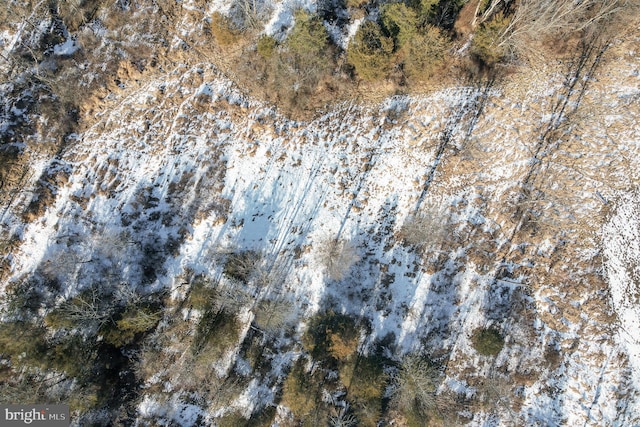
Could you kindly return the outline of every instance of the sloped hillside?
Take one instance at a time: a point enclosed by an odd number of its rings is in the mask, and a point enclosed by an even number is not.
[[[482,75],[427,94],[390,96],[381,103],[342,102],[305,121],[288,118],[272,105],[249,96],[212,63],[170,50],[162,65],[138,71],[123,66],[108,96],[80,103],[78,122],[57,149],[36,149],[13,128],[12,145],[24,144],[28,164],[12,163],[3,180],[1,377],[3,402],[41,401],[70,403],[76,425],[496,425],[640,425],[640,372],[638,348],[638,213],[640,86],[637,30],[608,44],[581,45],[561,62],[512,69],[510,75]],[[47,133],[46,123],[29,129],[33,138]]]

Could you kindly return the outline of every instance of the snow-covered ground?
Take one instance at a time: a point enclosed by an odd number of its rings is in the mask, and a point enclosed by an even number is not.
[[[615,212],[611,219],[604,225],[602,238],[605,261],[605,269],[610,286],[611,304],[616,313],[618,321],[617,340],[622,346],[628,357],[632,374],[632,380],[635,388],[640,390],[640,217],[640,199],[637,192],[621,194],[616,202]],[[640,413],[640,402],[635,400],[633,409],[635,413]]]
[[[424,97],[397,97],[372,107],[344,104],[310,122],[295,122],[280,116],[269,106],[247,99],[210,65],[178,66],[161,80],[150,80],[132,93],[120,93],[58,160],[55,167],[67,171],[68,178],[44,216],[25,227],[22,245],[15,257],[13,279],[49,267],[65,286],[66,297],[110,272],[122,281],[150,291],[166,288],[179,292],[178,278],[187,268],[202,274],[221,275],[215,254],[233,248],[258,250],[272,267],[280,270],[280,282],[264,292],[276,292],[293,302],[302,320],[327,304],[368,319],[372,328],[364,343],[392,335],[399,355],[425,346],[449,355],[446,385],[470,396],[477,390],[468,384],[469,376],[490,376],[499,371],[529,375],[516,391],[523,402],[517,410],[500,408],[495,415],[477,413],[471,425],[511,425],[516,418],[530,425],[632,425],[637,422],[639,379],[637,275],[638,245],[638,197],[622,194],[616,212],[604,228],[606,270],[619,327],[609,336],[586,310],[574,318],[563,312],[557,296],[567,295],[562,283],[532,283],[524,275],[495,280],[499,264],[472,256],[478,244],[489,244],[488,253],[504,244],[510,220],[499,212],[529,164],[530,146],[519,136],[533,133],[531,119],[543,120],[553,92],[512,100],[494,89],[479,122],[473,122],[482,88],[456,87]],[[425,256],[397,238],[399,230],[416,211],[437,211],[448,228],[442,241],[425,242],[426,258],[440,256],[440,262],[424,262]],[[349,239],[359,258],[340,281],[328,279],[315,251],[320,241],[333,238]],[[161,405],[151,396],[141,398],[140,417],[166,416],[186,426],[206,409],[175,401]],[[496,325],[507,335],[507,345],[493,362],[476,354],[470,339],[475,328]],[[518,295],[536,309],[530,324],[505,321]],[[271,400],[275,392],[254,381],[235,404],[252,408],[252,395]],[[559,365],[549,367],[544,359],[548,345],[561,353]],[[556,244],[549,240],[538,244],[539,255],[553,252]],[[445,134],[452,138],[444,156],[436,150]],[[18,223],[9,213],[4,223]],[[578,309],[586,300],[569,303]],[[603,198],[615,196],[602,188]],[[626,118],[611,116],[613,124]]]

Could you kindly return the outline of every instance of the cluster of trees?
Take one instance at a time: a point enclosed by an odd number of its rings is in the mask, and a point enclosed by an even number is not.
[[[367,15],[378,7],[367,2],[326,3],[316,15],[299,9],[295,14],[293,26],[283,38],[262,34],[259,27],[246,25],[246,20],[214,14],[211,25],[214,39],[221,48],[231,52],[234,46],[245,46],[235,52],[240,55],[234,65],[235,75],[243,87],[256,88],[262,95],[289,110],[313,107],[324,101],[328,102],[353,90],[355,83],[361,80],[372,81],[391,79],[400,84],[422,81],[433,75],[444,60],[453,38],[453,21],[463,2],[459,0],[430,0],[421,2],[391,3],[382,6],[377,20],[367,16],[346,49],[338,45],[327,29],[327,21],[344,25],[350,21],[345,16]]]
[[[0,356],[9,363],[1,370],[0,387],[8,393],[3,395],[3,403],[11,396],[24,396],[23,400],[8,401],[10,403],[43,401],[68,403],[76,415],[100,408],[109,403],[113,406],[105,409],[117,412],[124,408],[118,406],[124,394],[128,394],[135,385],[129,360],[125,355],[125,350],[133,350],[142,338],[156,327],[161,318],[162,308],[162,299],[160,294],[141,295],[125,284],[116,288],[94,285],[46,310],[46,314],[42,320],[35,310],[46,304],[33,288],[35,283],[26,282],[14,283],[2,302],[5,309],[3,313],[4,320],[0,325]],[[46,378],[56,378],[53,383]],[[22,381],[26,376],[31,380]]]
[[[444,60],[446,52],[451,44],[451,38],[445,34],[452,24],[451,19],[444,19],[442,7],[451,11],[454,17],[462,2],[440,2],[434,0],[420,2],[396,3],[388,3],[381,6],[378,20],[367,20],[362,23],[348,47],[347,52],[347,60],[353,67],[358,77],[365,80],[376,80],[388,77],[393,70],[397,69],[409,80],[419,80],[428,78]]]
[[[177,300],[175,310],[167,310],[161,325],[147,340],[140,358],[140,376],[142,380],[161,374],[172,384],[171,393],[196,394],[206,401],[214,401],[227,406],[239,397],[252,378],[272,376],[273,367],[270,355],[278,354],[284,337],[294,337],[294,316],[292,304],[281,298],[261,298],[261,290],[274,284],[274,279],[263,279],[269,277],[265,254],[254,250],[228,249],[216,253],[222,276],[216,279],[188,271],[185,281],[189,289],[182,303]],[[460,421],[461,397],[441,387],[443,367],[422,354],[412,353],[398,358],[383,342],[366,349],[362,339],[370,333],[368,322],[365,318],[335,312],[328,306],[309,319],[298,342],[300,357],[292,366],[284,379],[273,377],[268,386],[282,388],[276,400],[289,410],[291,421],[297,425],[351,425],[374,426],[383,421],[401,420],[406,426],[422,426],[426,420],[436,424]],[[316,255],[323,264],[328,278],[337,281],[357,258],[353,245],[347,240],[326,239],[319,244]],[[256,407],[247,422],[246,415],[235,412],[226,413],[215,421],[220,425],[267,425],[276,417],[271,408]],[[494,358],[501,346],[500,338],[494,330],[479,330],[474,339],[480,354]],[[236,354],[243,368],[235,367],[231,354]],[[155,396],[166,396],[160,388]]]
[[[359,81],[389,81],[411,88],[413,84],[452,72],[465,58],[489,67],[537,54],[547,46],[565,45],[593,31],[618,32],[637,12],[637,3],[630,0],[586,0],[576,3],[569,0],[407,0],[398,2],[322,1],[315,15],[299,9],[295,14],[294,25],[283,38],[265,35],[262,30],[270,15],[265,3],[239,0],[231,5],[229,17],[218,13],[201,17],[208,25],[193,45],[201,49],[208,43],[223,51],[223,56],[232,58],[230,72],[242,85],[291,111],[314,107],[351,92]],[[79,93],[85,95],[118,85],[117,71],[123,60],[142,70],[155,62],[169,41],[181,15],[174,5],[167,1],[126,3],[97,0],[60,2],[8,1],[1,12],[0,26],[17,36],[3,55],[6,79],[2,83],[3,96],[22,102],[30,112],[49,117],[55,128],[48,130],[53,141],[72,131],[77,116]],[[10,106],[16,102],[0,106],[0,112],[11,126],[3,128],[3,141],[14,138],[33,122],[16,116]],[[364,18],[346,47],[338,46],[328,30],[329,26],[344,28],[358,18]],[[55,53],[54,47],[73,39],[76,49],[68,54]],[[463,19],[471,30],[471,37],[456,30]],[[163,20],[147,19],[159,11]]]
[[[326,237],[318,242],[315,246],[316,259],[324,269],[327,277],[332,280],[339,280],[343,278],[349,270],[360,258],[353,243],[349,240]]]
[[[239,25],[243,20],[215,17],[212,22],[214,38],[222,45],[243,45],[239,79],[244,87],[251,86],[247,73],[263,86],[263,94],[284,106],[303,107],[316,105],[325,90],[335,94],[359,81],[386,81],[411,88],[416,83],[450,74],[456,69],[496,71],[497,65],[529,60],[543,53],[560,54],[559,45],[567,46],[595,31],[620,29],[623,21],[629,23],[628,18],[621,19],[621,14],[638,16],[634,3],[626,0],[584,0],[575,5],[573,1],[529,0],[407,0],[380,4],[364,1],[326,2],[315,16],[301,10],[296,13],[294,26],[283,39],[261,34],[259,21],[252,20],[252,27]],[[327,30],[327,24],[344,26],[361,16],[362,22],[346,47],[338,46]],[[460,27],[468,28],[468,32],[458,31]]]
[[[283,385],[281,404],[290,409],[292,421],[298,425],[363,426],[372,426],[397,423],[408,426],[441,425],[455,425],[465,421],[462,411],[470,402],[441,386],[443,378],[443,366],[439,364],[421,352],[413,352],[397,357],[381,342],[367,351],[362,345],[361,337],[367,333],[368,323],[364,319],[334,312],[330,309],[310,318],[302,338],[304,353],[292,367]],[[507,390],[502,397],[508,398],[512,390]]]
[[[66,113],[78,108],[78,101],[92,92],[113,84],[112,79],[120,61],[125,60],[137,61],[143,67],[149,60],[148,54],[154,42],[160,42],[166,34],[159,27],[153,28],[156,39],[150,39],[149,34],[136,38],[124,31],[131,24],[133,16],[137,14],[141,17],[150,11],[142,6],[132,7],[127,13],[122,3],[107,2],[103,0],[75,1],[59,1],[48,2],[29,1],[25,2],[7,1],[2,10],[6,19],[0,19],[0,26],[13,36],[4,54],[5,78],[0,82],[7,89],[19,90],[21,86],[28,85],[33,89],[38,87],[38,95],[44,102],[35,99],[31,103],[38,114],[55,114],[56,109]],[[60,121],[60,117],[52,117],[54,123]],[[59,48],[67,42],[67,49]]]

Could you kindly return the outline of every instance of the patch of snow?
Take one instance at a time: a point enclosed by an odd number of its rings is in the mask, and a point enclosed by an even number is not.
[[[182,403],[174,408],[172,415],[172,420],[181,426],[187,427],[194,426],[199,418],[203,418],[205,412],[199,406],[191,404]]]
[[[351,41],[357,32],[361,25],[364,20],[364,18],[354,20],[349,24],[347,28],[346,35],[341,41],[342,41],[341,47],[346,50],[350,41]]]
[[[161,417],[166,414],[166,406],[162,403],[154,399],[147,395],[145,395],[142,400],[138,406],[138,412],[143,418]]]
[[[447,387],[447,388],[456,393],[469,399],[475,394],[476,390],[468,385],[466,382],[458,380],[451,378],[447,378],[444,383]]]
[[[213,91],[210,85],[206,83],[204,83],[196,90],[195,95],[198,96],[203,95],[208,96],[212,96],[214,92]]]
[[[271,403],[275,396],[275,392],[272,388],[260,383],[257,379],[252,379],[245,390],[235,401],[231,403],[231,406],[239,410],[244,417],[248,419],[256,408],[262,407]]]
[[[619,194],[615,212],[602,229],[602,242],[605,261],[604,267],[608,280],[611,296],[611,303],[617,315],[619,323],[617,338],[627,353],[632,369],[632,377],[636,390],[640,390],[640,193],[636,192]],[[633,402],[636,414],[640,414],[640,399]]]
[[[163,424],[168,421],[175,425],[187,427],[195,425],[198,420],[206,420],[206,414],[202,408],[196,405],[183,402],[180,395],[174,395],[170,400],[163,402],[157,400],[145,394],[137,409],[139,416],[143,418],[159,421]]]
[[[232,1],[224,0],[213,0],[208,3],[208,12],[211,16],[214,12],[218,12],[224,15],[228,16],[230,11],[234,4]]]
[[[54,56],[71,56],[81,48],[77,43],[72,37],[68,37],[65,42],[54,46]]]
[[[294,25],[294,12],[301,9],[311,13],[315,12],[317,5],[315,0],[281,0],[276,3],[273,9],[271,18],[265,26],[264,30],[265,34],[272,36],[281,42],[285,38],[287,33]]]

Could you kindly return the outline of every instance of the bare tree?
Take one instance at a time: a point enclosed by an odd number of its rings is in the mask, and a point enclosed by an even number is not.
[[[328,277],[333,280],[339,280],[343,278],[352,265],[356,263],[359,259],[356,249],[350,241],[342,239],[326,238],[318,243],[316,247],[316,253],[317,259],[324,268]]]
[[[20,402],[25,403],[43,401],[54,403],[63,401],[64,388],[58,388],[55,386],[65,380],[65,375],[60,373],[54,375],[23,368],[20,371],[16,370],[14,375],[10,375],[7,379],[0,382],[0,398],[2,402]]]
[[[566,0],[523,0],[518,3],[509,23],[504,29],[498,40],[497,47],[527,53],[537,48],[536,42],[551,36],[565,36],[598,26],[603,28],[621,11],[631,7],[631,2],[624,0],[584,0],[580,1]]]
[[[263,262],[263,257],[262,253],[252,250],[228,249],[221,253],[223,257],[223,262],[224,266],[223,271],[224,275],[230,279],[245,283],[251,282],[259,268]]]
[[[430,410],[436,408],[437,399],[436,395],[438,386],[440,379],[440,372],[423,357],[415,354],[409,354],[404,357],[398,372],[394,377],[395,388],[393,399],[400,408],[408,409],[415,405],[419,408],[424,411]]]
[[[504,6],[506,2],[505,0],[490,0],[488,4],[483,1],[478,1],[474,15],[474,18],[472,22],[472,26],[475,27],[482,24],[487,21],[499,10],[499,6]],[[485,6],[483,9],[483,4]]]
[[[44,275],[49,278],[56,278],[62,281],[74,281],[77,275],[81,265],[90,262],[90,258],[83,256],[75,250],[71,248],[64,250],[58,250],[46,259],[41,266],[41,270]]]
[[[213,311],[225,311],[229,313],[237,313],[251,302],[251,295],[240,286],[223,286],[215,289],[211,302]]]
[[[97,285],[83,291],[76,296],[62,303],[58,309],[54,312],[56,317],[62,320],[62,323],[68,322],[75,327],[93,329],[97,329],[104,324],[111,321],[116,310],[115,306],[107,301],[107,295]]]
[[[448,223],[446,218],[446,214],[443,210],[436,207],[430,207],[408,217],[403,224],[397,236],[406,244],[418,247],[433,246],[437,246],[447,234],[448,230]]]
[[[3,3],[0,13],[0,20],[3,26],[13,25],[15,29],[14,35],[5,50],[9,56],[1,55],[6,63],[1,66],[7,65],[8,73],[5,75],[10,78],[20,73],[30,67],[37,64],[37,59],[41,55],[36,55],[32,58],[36,61],[23,61],[22,55],[15,55],[18,50],[25,49],[33,53],[31,47],[25,44],[34,40],[30,31],[37,31],[40,23],[50,15],[46,1],[28,1],[22,2],[9,0]]]
[[[329,427],[352,427],[358,425],[358,419],[350,412],[350,408],[348,404],[346,404],[335,411],[335,414],[329,416]]]
[[[260,27],[260,23],[268,16],[269,8],[265,2],[257,0],[237,0],[231,8],[232,18],[239,18],[234,21],[240,21],[240,30],[257,29]]]
[[[504,376],[492,374],[485,378],[477,389],[477,396],[481,403],[490,410],[496,411],[501,408],[507,411],[509,416],[513,422],[517,421],[517,415],[513,409],[513,381],[509,378]]]
[[[109,231],[105,229],[101,234],[95,236],[95,238],[93,242],[94,250],[99,252],[101,254],[100,258],[106,257],[117,263],[121,261],[125,256],[130,248],[132,246],[138,243],[134,238],[130,230],[115,231]]]
[[[288,300],[263,300],[257,303],[256,307],[254,309],[255,319],[255,323],[266,332],[274,332],[285,326],[292,313],[292,305]]]

